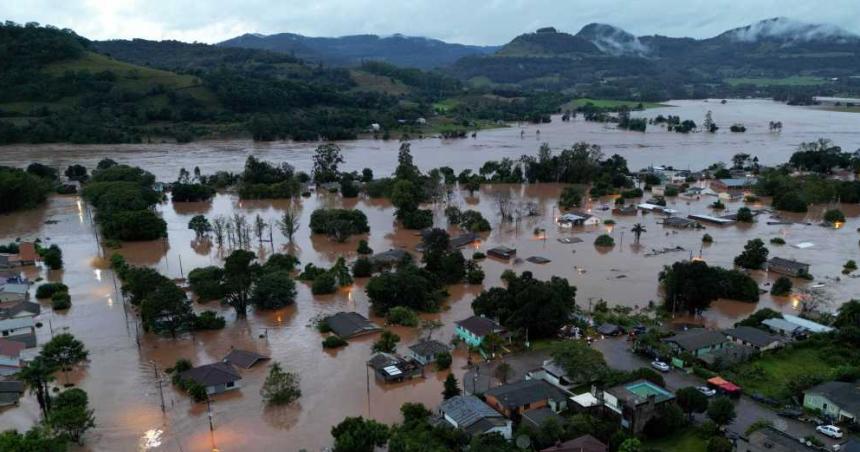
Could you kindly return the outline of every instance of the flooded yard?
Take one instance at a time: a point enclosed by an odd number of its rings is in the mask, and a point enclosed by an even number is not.
[[[0,243],[38,237],[63,247],[65,264],[63,271],[26,270],[31,280],[40,276],[69,285],[73,308],[57,314],[43,301],[39,341],[44,344],[54,332],[70,331],[90,349],[90,362],[69,378],[89,393],[98,426],[85,437],[90,450],[277,450],[319,449],[331,444],[330,428],[345,417],[363,415],[388,423],[400,421],[400,404],[414,400],[435,408],[442,399],[442,382],[447,374],[427,369],[423,378],[388,386],[375,380],[365,367],[375,335],[354,339],[347,348],[325,351],[312,321],[320,316],[344,310],[370,315],[363,277],[332,295],[312,296],[309,285],[299,282],[296,305],[276,311],[251,311],[246,319],[236,320],[231,308],[212,302],[194,308],[219,310],[228,320],[225,330],[198,333],[174,340],[143,333],[118,293],[118,284],[105,259],[117,251],[132,264],[152,266],[173,279],[185,276],[196,267],[221,264],[230,250],[197,241],[186,225],[193,215],[217,216],[237,213],[273,222],[294,202],[301,208],[301,227],[292,246],[275,229],[274,243],[260,243],[257,251],[261,259],[274,251],[294,253],[302,262],[330,266],[341,256],[354,260],[358,241],[365,238],[376,252],[401,247],[413,252],[420,237],[396,224],[390,202],[365,198],[350,200],[323,193],[296,200],[244,201],[224,192],[206,203],[160,204],[158,209],[168,225],[168,240],[126,244],[116,251],[98,247],[91,211],[77,196],[54,196],[41,208],[0,217]],[[810,263],[815,282],[795,282],[799,288],[818,283],[833,302],[831,310],[860,291],[860,281],[840,274],[844,261],[857,258],[860,207],[842,206],[848,222],[838,229],[818,227],[823,206],[814,207],[807,215],[784,217],[813,224],[767,225],[769,214],[761,214],[753,225],[708,226],[706,230],[679,230],[661,226],[662,216],[652,213],[623,216],[600,210],[600,205],[611,200],[596,200],[583,209],[615,224],[561,229],[556,222],[561,184],[503,185],[486,185],[473,196],[454,190],[450,203],[482,212],[494,229],[464,250],[464,255],[502,245],[517,249],[517,258],[508,262],[489,258],[481,264],[487,276],[482,286],[451,285],[444,311],[423,317],[440,319],[444,326],[432,334],[445,342],[452,337],[455,321],[471,316],[471,302],[482,289],[501,284],[500,275],[507,269],[533,272],[540,280],[561,275],[577,287],[576,304],[585,309],[602,298],[612,305],[643,307],[661,301],[656,277],[663,266],[692,256],[728,268],[748,239],[763,238],[772,255]],[[581,122],[524,126],[524,138],[517,127],[480,132],[477,138],[451,141],[428,139],[413,141],[412,152],[421,170],[447,165],[455,169],[477,168],[486,160],[535,153],[541,142],[548,142],[556,149],[579,140],[602,145],[605,154],[620,153],[633,170],[654,163],[697,169],[742,151],[757,156],[763,164],[784,162],[798,143],[828,136],[847,151],[860,147],[860,115],[794,108],[758,100],[720,102],[678,101],[677,106],[643,113],[650,117],[662,112],[700,121],[709,108],[721,127],[744,121],[748,130],[744,135],[731,133],[679,135],[656,129],[645,134],[605,129],[604,125]],[[77,162],[92,168],[104,156],[142,167],[164,181],[174,180],[180,167],[199,166],[204,174],[218,170],[239,171],[248,154],[309,170],[314,144],[230,142],[204,142],[185,145],[56,146],[21,146],[0,148],[0,164],[22,166],[34,160],[62,168]],[[242,371],[241,389],[215,397],[211,407],[214,431],[211,435],[206,404],[193,404],[172,386],[162,372],[179,358],[190,358],[195,365],[221,360],[233,347],[264,353],[301,377],[302,398],[290,407],[267,408],[258,392],[267,372],[265,365]],[[371,233],[339,243],[309,233],[309,215],[318,207],[357,207],[367,215]],[[370,166],[379,177],[391,173],[396,164],[397,142],[361,140],[344,144],[347,171]],[[798,298],[763,295],[757,304],[718,300],[700,321],[724,327],[764,306],[788,312],[798,308]],[[35,398],[27,395],[19,407],[0,411],[0,426],[26,429],[40,417]],[[497,205],[499,195],[536,206],[537,215],[512,223],[501,223]],[[669,198],[669,206],[682,215],[710,212],[711,197],[699,199]],[[416,329],[396,327],[402,353],[417,339]],[[594,239],[603,232],[614,236],[615,247],[596,249]],[[466,355],[459,351],[452,367],[459,380],[465,371]],[[445,228],[444,205],[433,206],[436,226]],[[782,134],[769,133],[767,121],[780,120],[785,125]],[[638,245],[630,228],[638,222],[647,228]],[[776,275],[752,272],[764,288]],[[158,378],[163,378],[165,413],[161,411]],[[535,255],[551,262],[537,265],[525,260]],[[702,234],[709,233],[715,242],[702,246]],[[783,237],[786,245],[769,245],[772,237]],[[582,242],[565,244],[558,239],[575,237]],[[727,214],[745,204],[729,202]],[[803,249],[793,246],[804,241],[815,245]]]

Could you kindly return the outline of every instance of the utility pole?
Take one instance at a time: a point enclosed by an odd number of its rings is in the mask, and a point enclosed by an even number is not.
[[[178,256],[179,261],[180,273],[181,278],[185,279],[184,278],[184,274],[182,262],[181,256],[181,252]]]
[[[157,365],[156,361],[152,360],[151,363],[152,363],[155,376],[157,382],[160,395],[161,405],[161,409],[164,414],[166,412],[162,381],[159,374]]]

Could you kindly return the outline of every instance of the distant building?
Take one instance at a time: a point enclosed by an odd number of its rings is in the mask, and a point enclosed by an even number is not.
[[[674,349],[677,353],[686,352],[690,353],[696,357],[700,357],[707,353],[724,348],[729,341],[723,333],[702,328],[695,328],[682,332],[662,340]]]
[[[700,226],[695,220],[679,217],[668,217],[663,220],[663,226],[668,227],[679,229],[694,229]]]
[[[450,347],[447,345],[435,340],[429,339],[423,339],[409,347],[411,356],[415,360],[424,365],[430,364],[436,360],[436,356],[441,353],[446,353],[450,352]]]
[[[541,452],[608,452],[608,446],[596,438],[590,435],[584,435],[573,439],[541,450]]]
[[[806,329],[794,323],[788,321],[782,318],[772,318],[762,321],[762,324],[769,328],[774,333],[789,337],[792,337],[804,334]]]
[[[779,348],[782,344],[782,340],[777,336],[772,335],[758,328],[747,326],[739,326],[735,328],[724,330],[723,333],[731,340],[737,344],[752,347],[759,352]]]
[[[801,277],[809,274],[810,265],[808,264],[793,260],[778,257],[774,257],[769,260],[767,265],[768,271],[794,277]]]
[[[609,388],[603,392],[604,405],[613,413],[618,416],[622,427],[634,434],[641,433],[648,421],[657,416],[657,409],[660,405],[673,402],[675,396],[670,392],[647,380],[643,379]]]
[[[600,224],[601,222],[600,218],[584,212],[578,211],[572,211],[561,216],[558,221],[561,225],[576,226],[595,226]]]
[[[361,314],[354,312],[339,312],[326,318],[325,322],[334,334],[342,338],[347,339],[355,337],[360,335],[374,333],[382,330],[379,326],[371,322]]]
[[[528,411],[546,407],[555,412],[560,412],[567,408],[567,394],[545,381],[541,380],[524,380],[515,383],[511,383],[489,389],[483,394],[488,405],[489,405],[509,418],[519,416]]]
[[[23,302],[29,300],[29,283],[6,283],[0,286],[0,303],[7,302]]]
[[[738,178],[718,179],[711,182],[710,187],[717,192],[731,192],[740,193],[751,189],[756,184],[757,178],[747,177]]]
[[[492,320],[482,316],[472,316],[472,317],[456,322],[455,335],[470,346],[479,347],[486,336],[492,333],[502,335],[506,335],[506,330],[499,324]]]
[[[196,367],[181,373],[180,376],[183,380],[190,380],[206,388],[207,394],[212,395],[221,393],[239,388],[238,381],[242,379],[238,372],[232,365],[221,362],[217,362]]]
[[[832,419],[836,422],[846,422],[857,423],[860,415],[860,388],[854,383],[831,381],[820,384],[809,389],[804,392],[803,406],[808,409],[818,410],[824,415]]]
[[[455,428],[461,429],[471,435],[491,433],[498,433],[508,440],[512,439],[512,421],[506,418],[475,396],[467,395],[459,395],[443,401],[439,408],[439,412],[443,420]]]
[[[13,341],[6,339],[0,338],[0,376],[7,376],[15,374],[22,368],[23,364],[20,354],[26,347],[25,343]]]

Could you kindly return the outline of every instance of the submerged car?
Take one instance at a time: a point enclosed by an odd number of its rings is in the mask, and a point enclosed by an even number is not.
[[[843,434],[842,430],[838,427],[833,425],[821,425],[816,427],[816,431],[826,436],[837,439],[842,438]]]
[[[656,369],[662,372],[667,372],[670,370],[670,366],[666,363],[658,360],[654,360],[656,361],[651,362],[651,366]]]

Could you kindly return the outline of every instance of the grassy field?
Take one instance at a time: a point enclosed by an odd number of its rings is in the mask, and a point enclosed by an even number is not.
[[[839,346],[831,345],[812,345],[801,347],[797,347],[771,352],[766,352],[760,357],[737,367],[733,372],[725,373],[725,377],[740,385],[746,394],[759,393],[776,400],[787,401],[793,394],[788,384],[812,376],[817,376],[825,380],[832,379],[835,371],[838,367],[851,364],[857,358],[851,359],[856,353]]]
[[[364,71],[356,70],[352,70],[350,73],[352,79],[359,85],[353,89],[357,91],[366,91],[377,92],[396,96],[408,94],[411,88],[399,81],[394,80],[389,77],[369,73]]]
[[[669,105],[659,103],[634,101],[614,100],[602,99],[580,98],[581,99],[576,99],[562,106],[562,109],[571,109],[583,106],[590,103],[600,108],[615,108],[625,106],[632,109],[637,107],[641,103],[645,109],[654,108],[665,107]]]
[[[732,86],[736,86],[744,84],[749,84],[760,87],[775,86],[815,86],[827,83],[827,80],[819,77],[805,76],[793,76],[784,78],[728,78],[723,81]]]
[[[647,441],[643,444],[645,447],[652,448],[665,452],[706,452],[707,448],[707,441],[698,435],[694,428],[688,428],[671,436],[657,440],[651,440]]]

